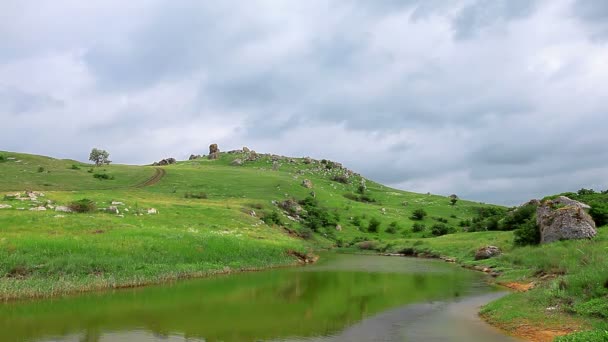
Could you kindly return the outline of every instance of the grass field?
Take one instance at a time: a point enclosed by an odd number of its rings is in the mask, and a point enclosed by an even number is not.
[[[162,167],[165,176],[145,187],[138,187],[155,176],[159,167],[115,165],[96,167],[82,162],[0,151],[0,208],[0,224],[0,300],[59,295],[108,288],[134,286],[217,273],[290,265],[299,262],[295,256],[337,246],[359,251],[364,245],[367,250],[393,253],[412,252],[456,258],[458,263],[468,267],[488,268],[501,274],[495,282],[535,285],[531,291],[512,294],[485,307],[482,312],[484,318],[510,332],[530,339],[549,340],[554,334],[573,333],[561,341],[606,341],[608,307],[608,228],[599,228],[600,235],[592,241],[564,241],[537,247],[514,247],[512,232],[463,232],[458,223],[473,218],[484,204],[461,200],[452,206],[448,197],[401,191],[367,180],[361,191],[362,177],[330,162],[263,155],[240,166],[231,165],[235,159],[245,159],[248,155],[221,153],[219,160],[196,159]],[[321,217],[331,219],[315,229],[316,234],[306,235],[307,220],[290,218],[280,207],[281,202],[291,199],[300,201],[314,195]],[[91,199],[99,209],[89,213],[64,213],[52,209],[83,199]],[[504,251],[500,257],[474,262],[475,250],[486,245],[496,245]],[[457,233],[433,237],[430,227],[444,223]],[[34,201],[11,198],[17,191],[25,198],[25,191],[43,192]],[[547,338],[529,335],[530,327],[549,333]],[[423,209],[427,215],[418,221],[411,218],[417,209]],[[118,213],[99,210],[110,206],[119,201]],[[423,231],[415,231],[414,224],[425,224]],[[301,184],[309,179],[314,186],[308,189]],[[28,210],[45,205],[44,211]],[[335,176],[351,175],[345,180]]]

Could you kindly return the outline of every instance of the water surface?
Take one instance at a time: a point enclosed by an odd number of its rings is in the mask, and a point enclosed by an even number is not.
[[[5,341],[208,341],[472,341],[513,341],[477,319],[476,308],[501,294],[485,283],[484,275],[438,261],[391,257],[345,255],[326,255],[318,265],[214,277],[143,288],[103,292],[50,300],[7,303],[0,305],[0,340]]]

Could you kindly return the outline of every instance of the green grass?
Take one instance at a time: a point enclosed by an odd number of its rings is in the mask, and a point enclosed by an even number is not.
[[[143,188],[134,188],[155,174],[155,167],[116,165],[97,167],[72,160],[61,160],[25,154],[2,152],[4,158],[0,166],[0,195],[31,190],[45,193],[37,202],[4,199],[0,196],[0,203],[11,205],[9,209],[0,210],[0,299],[49,296],[96,289],[139,285],[233,270],[268,267],[292,264],[298,261],[287,252],[294,249],[305,254],[307,250],[330,247],[338,241],[350,241],[354,239],[381,239],[408,234],[423,237],[410,232],[413,222],[409,218],[413,210],[423,208],[433,217],[442,217],[455,226],[459,219],[472,217],[479,204],[460,200],[457,206],[448,206],[449,199],[439,196],[418,194],[395,190],[367,180],[367,194],[377,201],[372,204],[348,200],[344,194],[357,192],[361,176],[352,176],[348,185],[331,180],[342,171],[326,169],[322,164],[305,164],[302,159],[281,160],[279,169],[273,172],[271,156],[266,156],[242,166],[230,166],[231,161],[244,155],[222,154],[219,160],[198,159],[164,167],[166,174],[159,183]],[[289,198],[301,200],[311,195],[313,190],[320,205],[337,218],[342,230],[337,232],[334,226],[322,228],[308,242],[289,233],[302,229],[302,223],[291,220],[274,204]],[[84,198],[92,200],[99,209],[108,208],[113,201],[124,202],[124,206],[119,205],[120,215],[97,210],[91,213],[67,213],[52,211],[31,211],[27,209],[43,205],[64,206]],[[356,215],[366,228],[371,220],[379,222],[378,233],[369,233],[352,223]],[[399,231],[385,232],[391,222],[398,222]],[[315,183],[312,190],[300,185],[305,178]],[[96,179],[95,174],[108,174],[110,179]],[[147,214],[149,208],[157,209],[158,214]],[[269,214],[268,225],[259,219]],[[429,225],[434,221],[426,218]]]

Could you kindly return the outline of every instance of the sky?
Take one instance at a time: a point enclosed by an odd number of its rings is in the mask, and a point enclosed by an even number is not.
[[[410,191],[448,195],[490,203],[514,205],[550,194],[587,188],[608,189],[608,0],[314,0],[166,1],[150,0],[4,0],[0,2],[0,149],[86,161],[92,147],[107,149],[115,163],[146,164],[167,157],[185,159],[191,154],[206,154],[210,143],[217,143],[223,151],[247,146],[259,152],[335,160],[377,182]]]

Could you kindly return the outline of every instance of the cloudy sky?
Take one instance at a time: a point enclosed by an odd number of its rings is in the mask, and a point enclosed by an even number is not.
[[[587,187],[608,189],[608,0],[309,0],[305,1],[277,0],[206,1],[194,0],[115,0],[93,1],[69,0],[4,0],[0,4],[0,149],[86,160],[92,146],[107,149],[116,163],[148,163],[165,157],[186,158],[191,153],[207,153],[209,143],[218,143],[223,151],[248,146],[258,151],[336,160],[374,180],[406,190],[449,194],[491,203],[516,204],[533,197]]]

